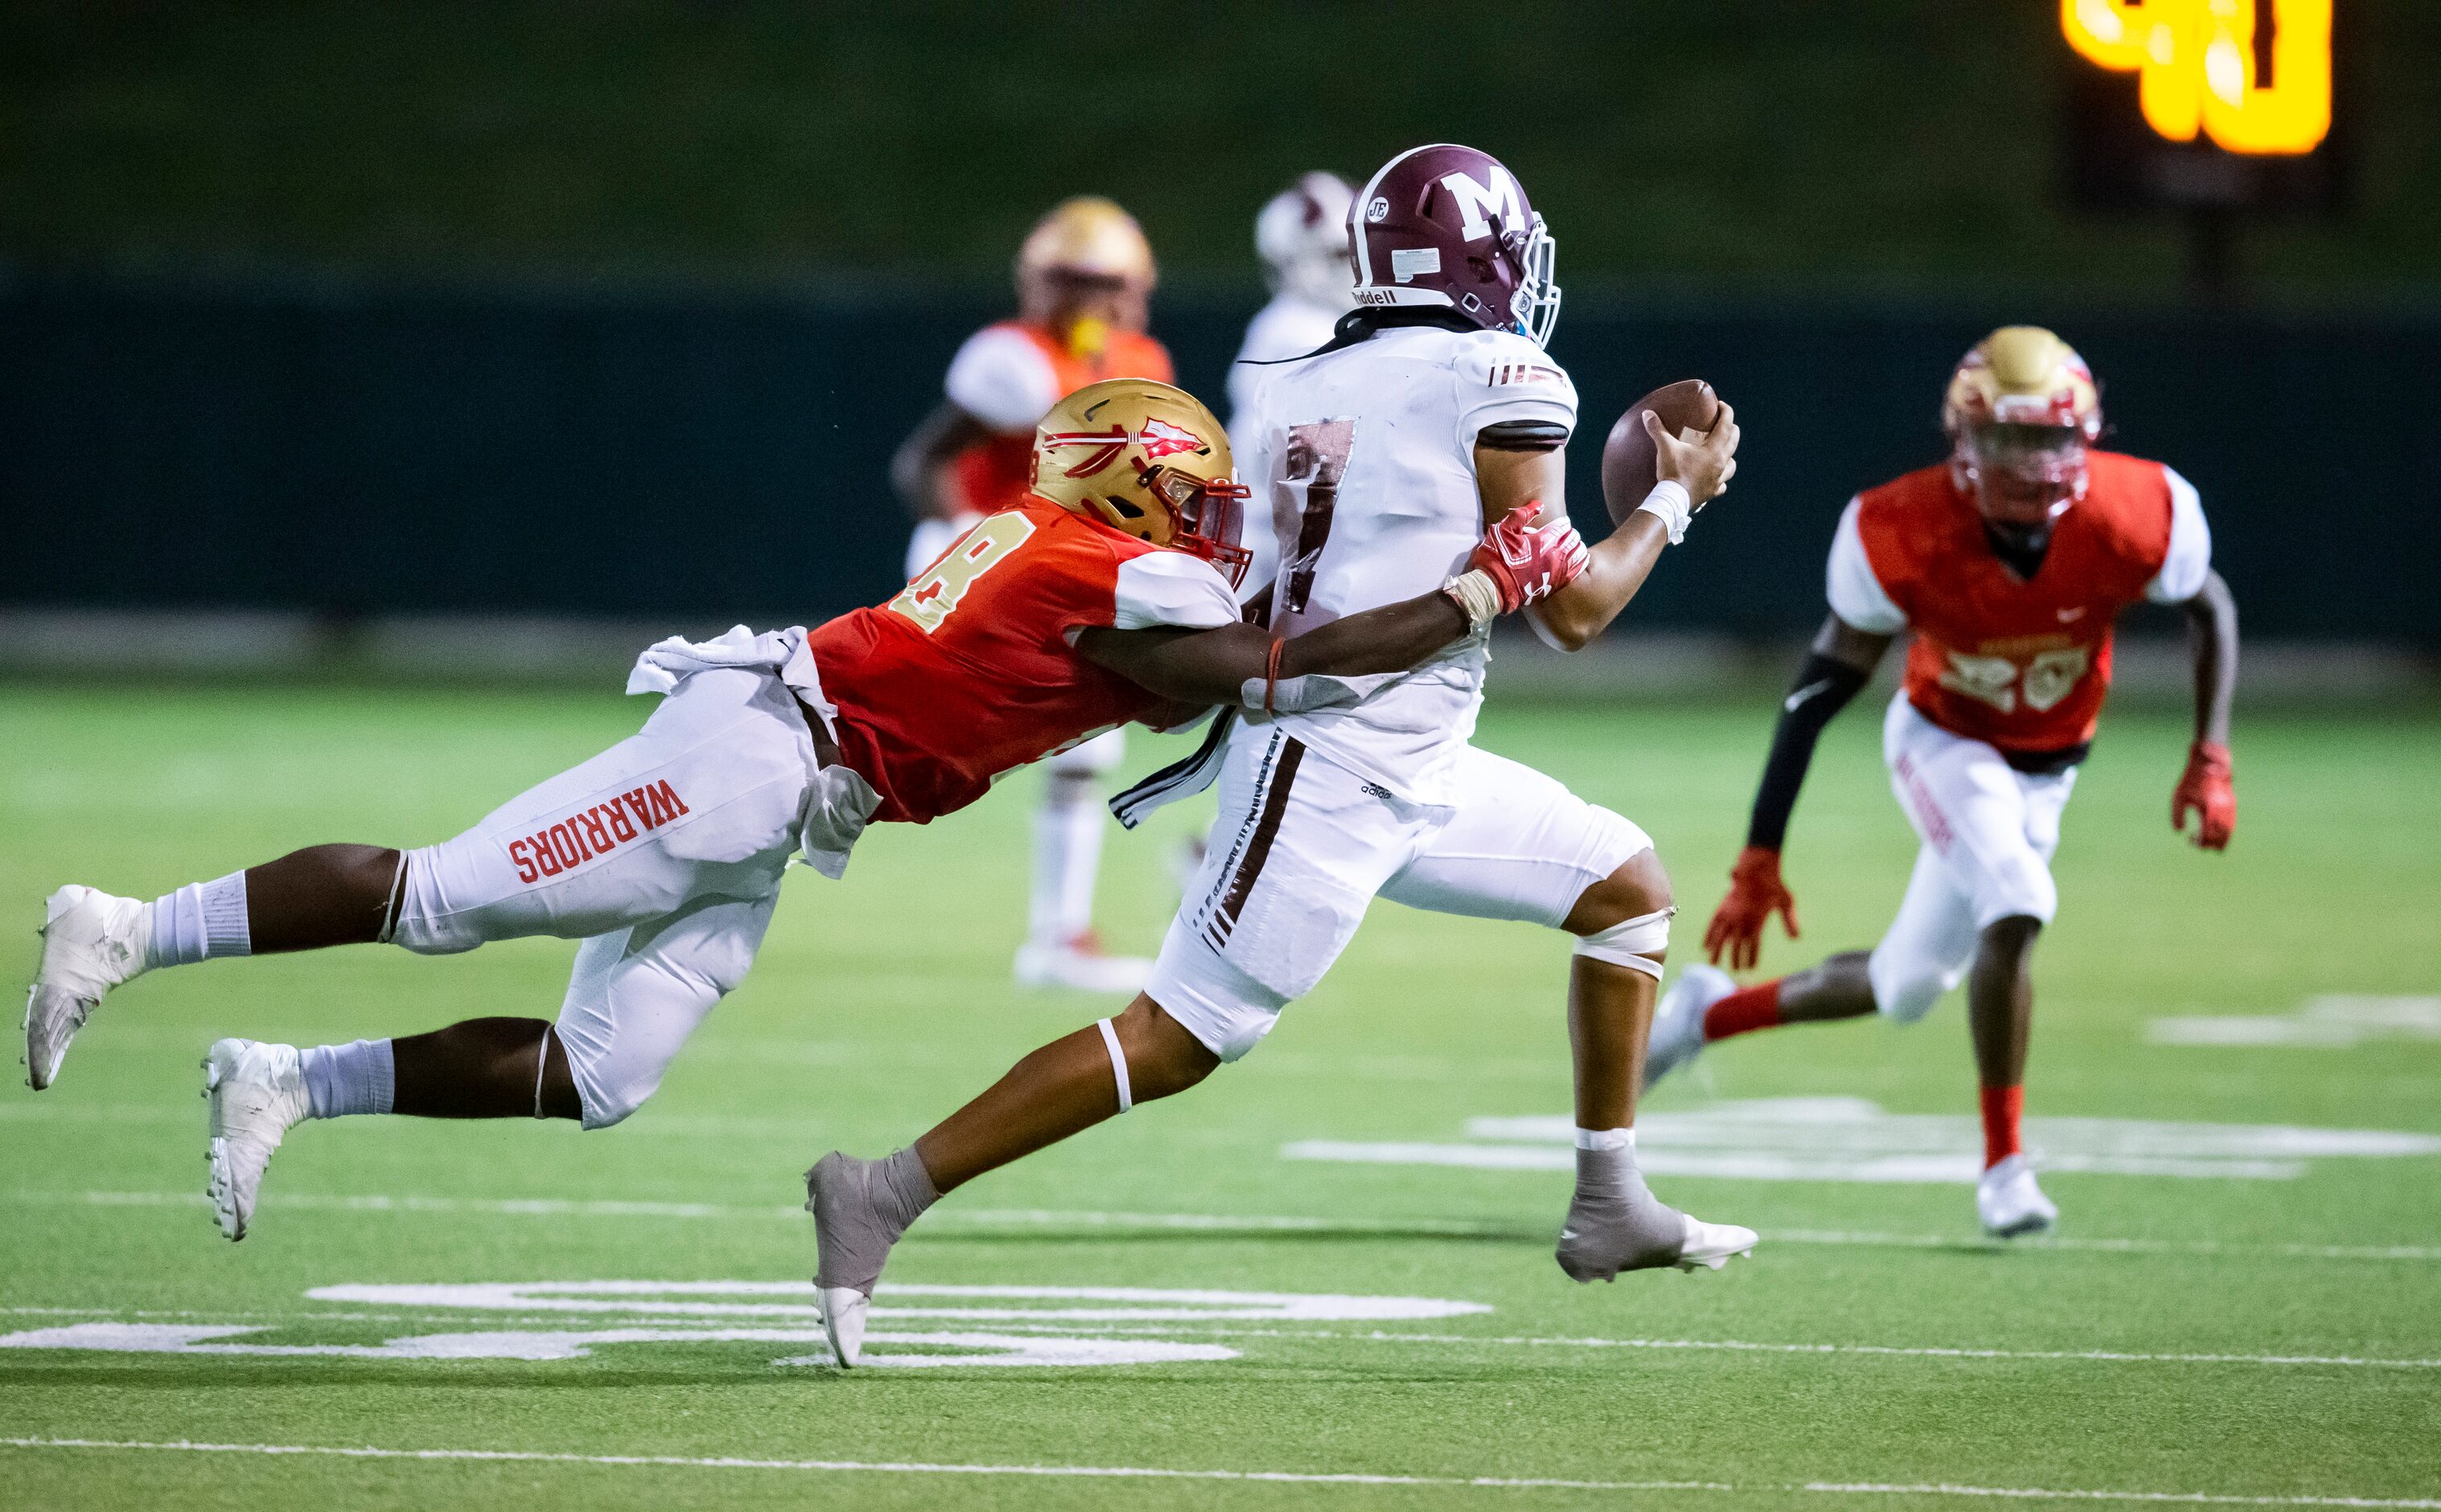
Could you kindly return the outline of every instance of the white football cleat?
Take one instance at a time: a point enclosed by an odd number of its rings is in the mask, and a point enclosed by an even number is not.
[[[224,1235],[234,1242],[245,1237],[267,1162],[289,1128],[309,1116],[310,1107],[298,1051],[293,1046],[226,1037],[212,1045],[203,1064],[210,1110],[208,1192]]]
[[[1015,955],[1014,971],[1019,985],[1029,988],[1061,988],[1098,994],[1131,996],[1141,990],[1153,965],[1148,958],[1104,955],[1089,934],[1060,945],[1025,944]]]
[[[1750,1257],[1759,1238],[1757,1232],[1736,1225],[1708,1223],[1682,1213],[1687,1234],[1675,1268],[1691,1273],[1700,1267],[1716,1270],[1723,1269],[1731,1256]]]
[[[2030,1161],[2021,1154],[2009,1157],[1987,1169],[1979,1181],[1976,1205],[1983,1230],[1991,1237],[2006,1239],[2047,1232],[2056,1224],[2058,1209],[2041,1191]]]
[[[38,1091],[52,1085],[71,1041],[109,991],[147,970],[143,901],[112,895],[88,887],[73,885],[61,888],[46,900],[41,962],[29,992],[24,1025],[28,1085]]]
[[[1710,1006],[1737,989],[1729,975],[1709,964],[1695,963],[1684,967],[1676,981],[1662,992],[1652,1022],[1642,1084],[1647,1090],[1670,1073],[1691,1063],[1704,1049],[1704,1017]]]
[[[852,1287],[818,1287],[818,1302],[826,1336],[832,1349],[835,1362],[841,1368],[851,1368],[859,1363],[872,1300]]]

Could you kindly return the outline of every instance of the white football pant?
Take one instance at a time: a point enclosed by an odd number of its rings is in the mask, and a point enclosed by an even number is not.
[[[1586,890],[1653,844],[1641,828],[1528,766],[1467,746],[1458,749],[1449,780],[1454,806],[1411,804],[1306,746],[1276,726],[1241,725],[1233,734],[1218,782],[1219,814],[1202,864],[1168,931],[1145,992],[1223,1061],[1241,1057],[1273,1027],[1286,1003],[1312,989],[1346,946],[1375,895],[1430,911],[1560,926]]]
[[[809,730],[791,691],[768,672],[719,668],[684,677],[634,736],[510,801],[456,838],[407,853],[405,885],[391,939],[419,954],[454,954],[491,941],[536,935],[584,938],[557,1024],[588,1129],[618,1124],[652,1094],[684,1040],[751,966],[809,812],[850,843],[878,801],[868,783],[845,767],[818,768]]]
[[[2056,912],[2057,893],[2049,864],[2058,841],[2061,816],[2076,779],[2074,769],[2052,776],[2016,772],[1991,745],[1951,734],[1925,718],[1901,694],[1889,706],[1883,745],[1894,793],[1923,842],[1899,913],[1869,960],[1871,985],[1878,1011],[1902,1023],[1917,1021],[1972,965],[1981,930],[2001,918],[2025,915],[2047,925]]]

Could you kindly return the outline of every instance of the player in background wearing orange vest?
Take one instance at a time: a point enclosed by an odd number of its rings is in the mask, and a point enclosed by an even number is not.
[[[1942,413],[1952,457],[1858,495],[1841,517],[1827,569],[1831,611],[1785,702],[1731,885],[1706,935],[1712,960],[1750,968],[1771,913],[1798,936],[1793,898],[1780,877],[1780,847],[1819,730],[1862,688],[1897,635],[1912,631],[1902,690],[1885,718],[1884,749],[1897,798],[1924,842],[1897,917],[1879,945],[1742,991],[1719,969],[1693,964],[1661,999],[1652,1034],[1648,1083],[1692,1059],[1709,1041],[1775,1025],[1880,1014],[1909,1024],[1964,977],[1987,1148],[1977,1206],[1984,1230],[1998,1238],[2047,1231],[2058,1216],[2020,1148],[2019,1120],[2032,1011],[2030,954],[2058,901],[2049,864],[2078,765],[2088,752],[2109,680],[2114,619],[2140,599],[2184,608],[2195,659],[2195,739],[2170,811],[2176,830],[2194,813],[2197,846],[2222,850],[2235,821],[2228,732],[2237,653],[2236,607],[2210,561],[2210,534],[2194,487],[2164,464],[2089,448],[2102,427],[2097,389],[2084,361],[2050,331],[2009,326],[1981,341],[1954,370]]]
[[[1109,199],[1087,196],[1062,202],[1032,228],[1016,260],[1019,315],[974,333],[956,352],[945,379],[946,399],[901,445],[893,460],[893,483],[917,521],[910,542],[906,575],[912,580],[982,516],[1012,507],[1026,495],[1035,426],[1058,401],[1090,384],[1118,378],[1173,379],[1169,355],[1145,330],[1156,271],[1148,244],[1135,220]],[[1046,760],[1042,801],[1036,816],[1027,938],[1014,963],[1020,983],[1126,994],[1141,987],[1149,961],[1103,955],[1092,927],[1092,907],[1106,817],[1097,788],[1124,757],[1124,736],[1116,729]]]

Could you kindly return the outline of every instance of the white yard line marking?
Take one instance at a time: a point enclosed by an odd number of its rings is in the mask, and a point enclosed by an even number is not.
[[[1769,1492],[1862,1496],[1927,1496],[2225,1505],[2441,1510],[2441,1499],[1995,1487],[1950,1484],[1897,1485],[1820,1482],[1746,1485],[1707,1481],[1602,1481],[1548,1477],[1467,1477],[1353,1472],[1311,1472],[1118,1467],[762,1459],[724,1456],[602,1455],[541,1451],[213,1443],[188,1441],[123,1441],[5,1436],[0,1447],[38,1449],[324,1456],[350,1459],[558,1464],[604,1467],[778,1470],[810,1472],[1094,1479],[1122,1479],[1459,1488],[1751,1493]]]
[[[2005,1249],[2014,1251],[2118,1252],[2234,1256],[2260,1255],[2310,1259],[2441,1261],[2441,1245],[2336,1246],[2266,1242],[2093,1237],[2049,1237],[1993,1242],[1975,1235],[1902,1234],[1883,1233],[1772,1228],[1763,1236],[1774,1242],[1872,1247]]]
[[[1419,1237],[1498,1237],[1522,1233],[1519,1224],[1469,1220],[943,1207],[926,1215],[926,1232],[960,1227],[1188,1231],[1226,1233],[1301,1233],[1408,1235]],[[2060,1236],[1997,1243],[1970,1233],[1939,1234],[1772,1228],[1763,1233],[1766,1243],[1936,1249],[2272,1257],[2323,1260],[2441,1262],[2441,1245],[2320,1245],[2269,1242]],[[574,1216],[805,1221],[801,1204],[756,1205],[606,1199],[513,1198],[272,1193],[262,1199],[267,1209],[371,1213],[456,1213],[531,1217]],[[117,1207],[199,1206],[208,1200],[200,1193],[97,1191],[0,1193],[0,1201],[28,1204]]]
[[[1816,1356],[1847,1356],[2118,1364],[2223,1365],[2409,1370],[2441,1370],[2441,1358],[2101,1350],[2029,1350],[1963,1346],[1549,1336],[1512,1336],[1251,1327],[1187,1321],[1152,1323],[1061,1320],[1046,1313],[1044,1323],[1028,1322],[1022,1313],[881,1307],[877,1316],[981,1317],[999,1334],[1115,1337],[1142,1335],[1367,1342],[1459,1347],[1617,1349]],[[170,1319],[207,1322],[248,1321],[265,1324],[315,1322],[466,1325],[469,1313],[357,1313],[304,1310],[130,1309],[0,1306],[0,1314],[79,1318],[109,1323]],[[505,1316],[487,1311],[477,1314],[485,1324],[515,1323],[564,1328],[576,1320],[595,1320],[702,1330],[705,1320],[689,1315],[645,1316],[611,1309],[574,1308],[549,1314]],[[9,1347],[42,1347],[29,1341]]]
[[[1182,1323],[1155,1327],[1100,1326],[1094,1332],[1150,1332],[1215,1337],[1346,1341],[1436,1345],[1703,1351],[1823,1356],[1849,1355],[1947,1359],[2058,1361],[2066,1362],[2317,1366],[2406,1370],[2441,1369],[2441,1359],[2217,1353],[2177,1353],[2101,1350],[2023,1350],[1958,1346],[1909,1346],[1860,1343],[1636,1339],[1433,1334],[1372,1331],[1267,1329]],[[1026,1332],[1028,1324],[994,1324],[1004,1332]]]

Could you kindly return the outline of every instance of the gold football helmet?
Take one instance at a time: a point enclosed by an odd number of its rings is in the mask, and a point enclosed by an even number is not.
[[[1035,225],[1022,245],[1016,267],[1020,282],[1039,274],[1064,273],[1081,278],[1116,279],[1151,289],[1157,276],[1149,244],[1135,219],[1115,203],[1101,196],[1078,196],[1060,203]]]
[[[1943,430],[1954,440],[1974,425],[1991,423],[2075,427],[2088,442],[2100,435],[2102,421],[2097,387],[2086,363],[2066,342],[2046,328],[2012,325],[1995,330],[1960,361],[1951,377],[1942,410]]]
[[[2102,431],[2098,387],[2084,359],[2054,333],[2037,326],[2012,326],[1995,330],[1960,361],[1949,381],[1942,409],[1943,427],[1954,445],[1950,468],[1960,490],[1972,495],[1984,516],[1993,522],[2028,530],[2041,529],[2084,495],[2088,485],[2087,449]]]
[[[1105,350],[1112,328],[1141,332],[1147,323],[1148,296],[1155,283],[1155,267],[1149,245],[1136,221],[1112,200],[1096,196],[1080,196],[1062,202],[1038,223],[1022,243],[1015,267],[1021,317],[1048,326],[1073,355],[1082,359],[1097,359]]]
[[[1032,458],[1032,490],[1051,502],[1158,547],[1183,550],[1213,563],[1236,586],[1241,584],[1251,555],[1239,542],[1240,506],[1250,491],[1236,479],[1226,430],[1205,405],[1182,389],[1150,379],[1120,378],[1089,385],[1058,403],[1038,425]]]

